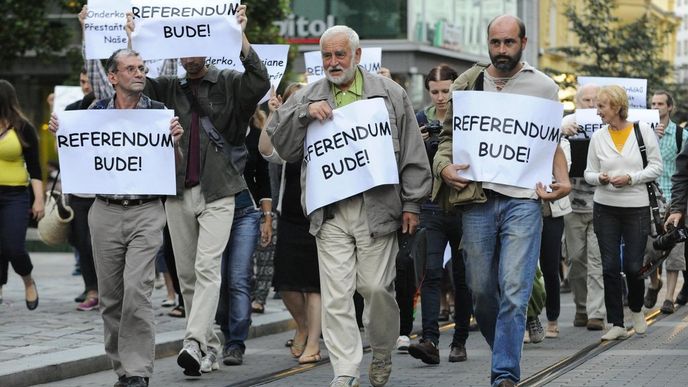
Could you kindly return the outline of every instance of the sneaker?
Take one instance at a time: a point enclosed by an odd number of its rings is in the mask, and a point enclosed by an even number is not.
[[[201,353],[198,342],[194,340],[187,340],[179,354],[177,360],[177,364],[184,369],[184,374],[188,376],[201,376]]]
[[[98,309],[99,305],[99,299],[96,297],[90,297],[76,307],[77,310],[82,311],[90,311],[96,309]]]
[[[418,343],[411,344],[408,348],[408,352],[413,358],[419,359],[423,362],[427,364],[439,364],[440,362],[439,351],[436,344],[430,340],[425,339],[421,339]]]
[[[243,365],[243,351],[238,347],[231,347],[223,349],[223,364],[230,366]]]
[[[373,387],[381,387],[385,385],[388,381],[391,374],[392,368],[391,354],[387,352],[387,354],[374,351],[372,360],[369,369],[369,380]]]
[[[602,330],[605,328],[605,324],[603,320],[601,319],[596,318],[592,318],[590,319],[589,319],[586,326],[587,326],[587,330],[593,331],[597,331]]]
[[[559,330],[557,321],[548,321],[547,326],[545,332],[545,338],[557,338],[559,334]]]
[[[126,375],[122,375],[118,377],[118,381],[112,386],[114,387],[126,387],[127,379]]]
[[[149,378],[145,377],[137,376],[130,376],[132,377],[127,377],[126,380],[125,386],[128,387],[148,387],[149,385]]]
[[[538,343],[545,339],[545,333],[540,321],[538,317],[533,318],[529,318],[526,323],[526,326],[529,333],[531,343]]]
[[[622,340],[627,338],[628,334],[625,328],[617,326],[613,326],[608,332],[601,337],[602,342],[603,341]]]
[[[574,327],[584,327],[587,325],[588,321],[588,317],[586,313],[576,313],[574,319],[573,323]]]
[[[354,377],[348,376],[338,376],[333,379],[329,386],[332,387],[360,387],[360,385],[358,379]]]
[[[664,314],[671,314],[675,312],[674,303],[670,300],[665,300],[660,310]]]
[[[647,325],[644,314],[641,312],[631,312],[631,315],[634,329],[637,334],[643,334],[645,333],[647,329]]]
[[[200,369],[202,373],[209,373],[219,369],[219,364],[217,360],[217,355],[214,349],[209,348],[207,354],[202,358],[201,363]]]
[[[659,280],[659,284],[657,288],[656,289],[649,287],[648,288],[645,295],[644,300],[644,306],[649,309],[654,307],[657,301],[657,296],[663,285],[663,281]]]
[[[405,335],[400,335],[402,336],[399,336],[396,342],[396,349],[400,352],[407,352],[410,345],[410,339],[409,337]]]
[[[467,360],[467,354],[466,349],[464,344],[456,343],[458,344],[452,343],[450,347],[450,352],[448,360],[450,362],[462,362]]]

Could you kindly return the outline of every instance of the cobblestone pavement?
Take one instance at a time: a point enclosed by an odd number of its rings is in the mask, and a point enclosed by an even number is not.
[[[634,335],[545,384],[559,386],[646,386],[684,386],[688,370],[688,334],[688,307],[680,307],[674,315],[663,316],[649,327],[646,335]],[[256,385],[279,386],[327,386],[333,376],[331,366],[326,363],[316,366],[299,367],[283,343],[292,336],[291,331],[254,338],[248,341],[244,365],[228,367],[221,364],[220,370],[196,379],[186,378],[177,365],[175,355],[156,360],[151,386],[239,386]],[[469,360],[463,363],[447,363],[451,331],[444,331],[441,337],[440,346],[441,364],[436,366],[426,365],[406,354],[395,353],[393,357],[393,373],[388,386],[489,386],[490,351],[481,335],[472,331],[467,344]],[[542,343],[524,345],[522,361],[522,375],[524,379],[576,353],[589,345],[598,343],[602,332],[594,332],[572,326],[574,307],[570,294],[562,294],[562,310],[560,318],[560,338],[546,339]],[[112,371],[103,371],[46,384],[46,386],[112,386],[116,378]],[[367,369],[371,356],[368,352],[364,357],[361,372],[361,386],[370,385],[367,379]],[[23,301],[23,292],[18,287],[15,296],[9,290],[5,296]],[[17,300],[11,309],[27,318],[32,316],[20,308]],[[73,297],[80,289],[80,282],[74,279],[75,284],[69,295]],[[97,315],[88,325],[95,331],[99,331]],[[271,381],[264,377],[279,373],[284,377]],[[160,325],[179,323],[164,320],[159,315]],[[56,313],[75,314],[70,307]],[[23,355],[25,361],[32,361],[36,355]],[[55,320],[52,314],[45,311],[44,318]],[[415,328],[419,328],[420,317],[417,311]],[[325,346],[321,343],[323,357],[328,358]],[[51,329],[40,329],[41,335]],[[2,335],[8,334],[3,324]],[[57,329],[72,329],[72,325]],[[42,279],[39,271],[37,278]],[[99,343],[97,338],[92,343]],[[40,328],[38,321],[35,326]]]

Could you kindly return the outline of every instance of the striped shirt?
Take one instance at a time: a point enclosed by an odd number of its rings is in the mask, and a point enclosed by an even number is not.
[[[671,199],[671,176],[675,173],[676,169],[675,159],[681,149],[677,149],[676,138],[676,131],[678,127],[673,121],[669,121],[669,123],[665,129],[664,135],[659,140],[659,146],[664,168],[662,174],[659,176],[658,181],[659,186],[663,192],[664,196],[668,203]],[[683,147],[688,141],[688,134],[684,129],[682,137],[683,138],[682,145]]]

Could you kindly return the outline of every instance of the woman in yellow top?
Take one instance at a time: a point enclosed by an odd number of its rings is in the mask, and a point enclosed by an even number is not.
[[[607,311],[607,320],[614,326],[602,336],[602,340],[624,339],[628,336],[624,324],[624,316],[622,300],[622,282],[621,271],[625,273],[628,285],[628,301],[635,333],[643,334],[647,326],[641,309],[643,305],[644,281],[638,277],[650,228],[650,214],[648,193],[645,184],[658,178],[662,171],[662,162],[657,139],[654,132],[647,123],[642,122],[638,124],[646,150],[648,164],[644,167],[633,123],[628,121],[628,98],[624,89],[618,86],[603,86],[597,93],[597,112],[606,126],[595,132],[590,142],[586,169],[584,175],[586,182],[595,186],[593,213],[594,230],[598,240],[602,260],[605,304]],[[623,263],[620,254],[620,247],[623,241]]]
[[[27,120],[20,108],[14,87],[8,81],[0,79],[0,269],[0,291],[0,303],[2,299],[1,287],[7,282],[7,262],[11,263],[16,273],[22,277],[25,288],[26,307],[30,310],[37,308],[39,299],[36,285],[31,274],[33,267],[25,245],[25,239],[30,213],[36,221],[44,216],[44,198],[38,154],[38,139],[36,130]],[[30,185],[34,195],[33,205],[29,207],[29,193],[27,187]]]

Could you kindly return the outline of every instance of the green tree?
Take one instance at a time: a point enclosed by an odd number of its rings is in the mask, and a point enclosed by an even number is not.
[[[0,26],[0,39],[3,48],[0,52],[0,62],[8,68],[19,58],[31,52],[42,58],[50,59],[61,53],[68,43],[71,36],[68,26],[61,20],[46,17],[49,9],[59,12],[76,12],[85,1],[71,0],[0,0],[0,8],[4,14],[4,19]]]
[[[649,89],[667,88],[669,78],[673,73],[670,62],[661,58],[663,50],[668,41],[667,36],[674,30],[663,26],[654,17],[647,14],[628,24],[621,24],[619,19],[612,14],[617,5],[615,0],[583,0],[577,10],[572,4],[564,13],[571,24],[571,31],[578,37],[579,45],[572,47],[563,47],[558,50],[574,58],[572,62],[579,75],[643,78],[647,79]]]

